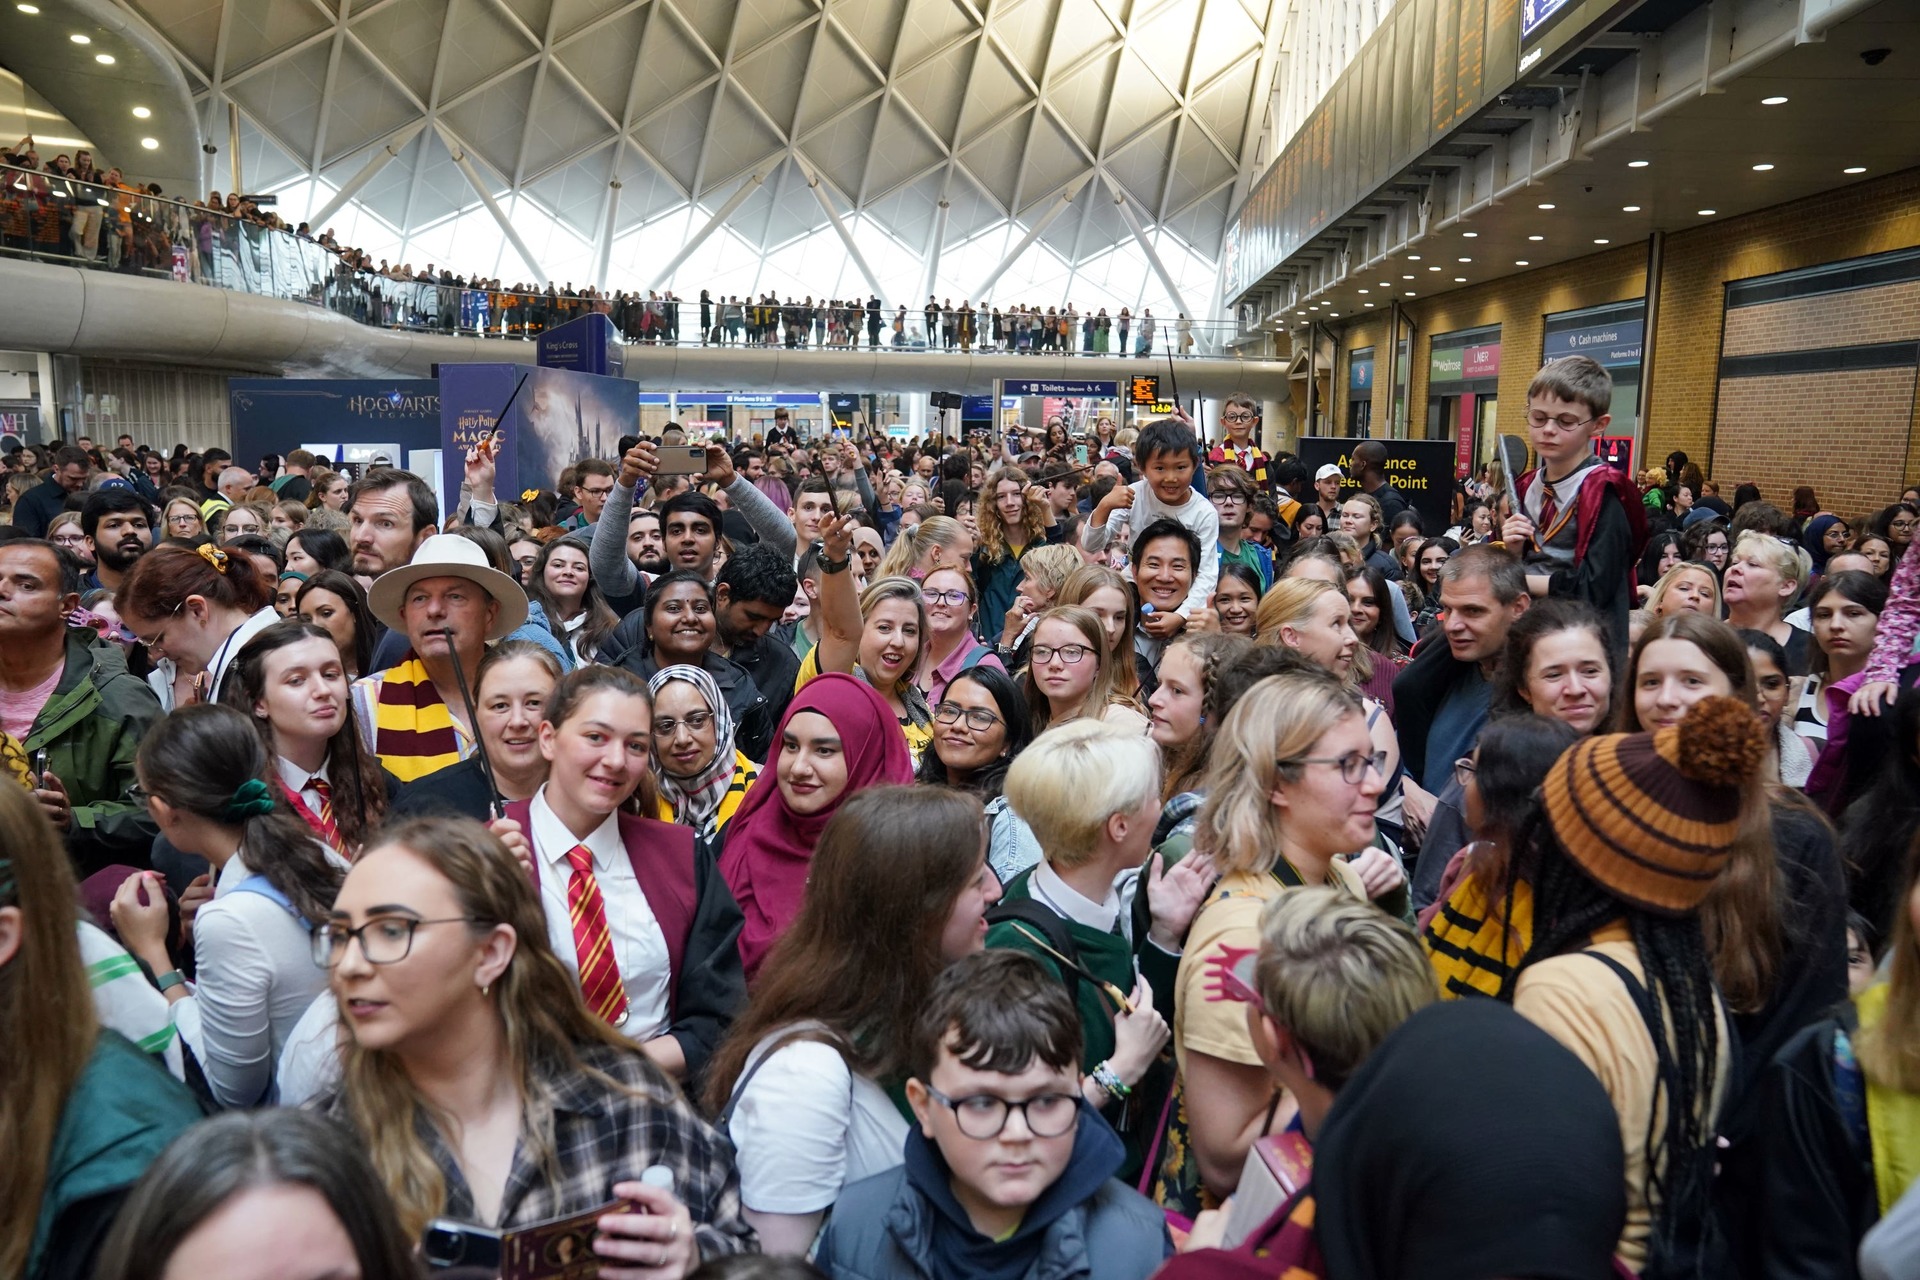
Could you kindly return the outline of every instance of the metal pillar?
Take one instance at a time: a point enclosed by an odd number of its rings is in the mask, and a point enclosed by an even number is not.
[[[1101,177],[1113,195],[1116,208],[1145,255],[1151,267],[1175,304],[1177,312],[1186,316],[1191,320],[1196,318],[1193,309],[1185,302],[1179,289],[1132,210],[1127,197],[1113,178],[1102,171]]]
[[[944,197],[938,201],[931,236],[931,241],[927,257],[924,283],[920,293],[929,296],[935,294],[937,275],[949,213],[950,202]]]
[[[409,125],[392,135],[383,148],[372,155],[359,171],[319,210],[311,216],[310,224],[317,232],[349,202],[393,159],[411,142],[425,126],[424,120]]]
[[[1026,232],[975,291],[974,297],[989,298],[993,286],[1005,272],[1044,232],[1072,202],[1078,193],[1078,189],[1069,187],[1059,197]]]
[[[604,209],[603,220],[596,257],[594,287],[602,292],[606,291],[611,248],[618,211],[622,185],[617,178],[609,182],[609,195]]]
[[[1655,350],[1660,318],[1660,298],[1664,274],[1664,231],[1656,229],[1650,234],[1645,278],[1642,350],[1638,399],[1639,408],[1633,433],[1635,470],[1647,469],[1646,454],[1655,370]],[[1711,437],[1708,456],[1702,468],[1703,474],[1710,474]]]
[[[656,290],[664,286],[674,272],[715,231],[765,182],[766,173],[755,172],[740,186],[662,268],[648,287]]]
[[[231,191],[244,193],[240,147],[240,122],[238,105],[230,100],[227,102]]]
[[[506,214],[492,195],[487,184],[467,156],[463,145],[436,120],[434,128],[448,148],[452,158],[523,261],[534,273],[534,283],[547,280],[548,276],[536,257],[514,228]]]
[[[845,225],[817,174],[795,153],[793,159],[835,231],[841,239],[850,257],[876,296],[884,292],[876,276]]]

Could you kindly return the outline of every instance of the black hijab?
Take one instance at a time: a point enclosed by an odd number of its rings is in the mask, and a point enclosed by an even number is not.
[[[1595,1075],[1568,1050],[1504,1003],[1473,998],[1433,1005],[1414,1015],[1373,1052],[1338,1097],[1315,1149],[1316,1230],[1331,1280],[1491,1280],[1615,1280],[1612,1256],[1626,1218],[1624,1157],[1617,1114]]]

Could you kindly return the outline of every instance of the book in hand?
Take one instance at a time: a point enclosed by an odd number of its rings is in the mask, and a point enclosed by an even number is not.
[[[421,1250],[433,1271],[457,1271],[472,1277],[496,1277],[500,1280],[592,1280],[599,1275],[600,1260],[592,1249],[599,1219],[606,1214],[633,1212],[630,1202],[615,1200],[590,1210],[504,1231],[438,1218],[428,1225]]]

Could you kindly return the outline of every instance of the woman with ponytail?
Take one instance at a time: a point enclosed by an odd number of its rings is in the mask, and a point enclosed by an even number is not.
[[[206,859],[214,876],[214,896],[196,911],[191,926],[197,982],[189,986],[168,951],[169,908],[158,876],[146,871],[127,878],[115,894],[110,914],[123,942],[156,976],[182,1039],[198,1061],[215,1100],[225,1107],[253,1106],[269,1100],[277,1059],[292,1029],[326,982],[311,960],[310,929],[327,918],[345,866],[284,803],[275,802],[272,757],[244,714],[228,705],[201,705],[181,709],[157,722],[143,740],[136,759],[137,776],[159,830],[179,850]]]

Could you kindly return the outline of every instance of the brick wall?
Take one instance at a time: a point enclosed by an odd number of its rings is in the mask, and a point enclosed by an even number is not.
[[[1909,171],[1668,236],[1647,451],[1655,459],[1676,448],[1708,462],[1709,473],[1723,480],[1753,480],[1766,494],[1784,497],[1802,480],[1745,455],[1751,441],[1744,437],[1721,446],[1713,438],[1726,283],[1920,245],[1920,170]],[[1801,421],[1824,436],[1830,447],[1845,439],[1826,427],[1827,414],[1817,413]],[[1914,479],[1915,449],[1904,454],[1904,481]]]
[[[1920,339],[1920,280],[1733,308],[1726,313],[1723,355],[1734,356],[1874,344]]]
[[[1681,448],[1723,480],[1751,480],[1783,498],[1800,482],[1796,460],[1759,447],[1775,433],[1810,438],[1831,450],[1855,427],[1854,406],[1803,405],[1715,442],[1714,427],[1724,326],[1731,323],[1729,354],[1772,340],[1742,326],[1798,328],[1793,348],[1896,340],[1914,335],[1920,319],[1920,290],[1907,286],[1877,288],[1874,304],[1862,310],[1806,298],[1765,318],[1724,312],[1725,283],[1920,245],[1920,168],[1852,185],[1816,197],[1667,235],[1652,397],[1640,407],[1648,426],[1645,455],[1654,460]],[[1644,294],[1645,242],[1410,302],[1403,308],[1418,330],[1412,347],[1408,418],[1414,436],[1424,432],[1430,340],[1434,334],[1499,323],[1503,348],[1499,389],[1505,423],[1514,424],[1541,351],[1545,315],[1639,298]],[[1335,325],[1342,353],[1355,347],[1375,346],[1374,432],[1388,435],[1387,318],[1383,308]],[[1882,463],[1904,483],[1920,479],[1920,418],[1909,407],[1905,445],[1899,456],[1882,455]],[[1343,362],[1335,407],[1344,422],[1346,399]],[[1826,324],[1829,340],[1808,341],[1805,334]],[[1842,496],[1852,492],[1838,475],[1829,487]],[[1891,486],[1877,478],[1870,483],[1877,498]]]
[[[1714,470],[1725,496],[1731,496],[1733,484],[1752,479],[1768,499],[1786,509],[1794,486],[1812,485],[1823,507],[1857,520],[1887,503],[1901,486],[1893,482],[1907,459],[1916,380],[1914,367],[1726,379],[1719,382]]]

